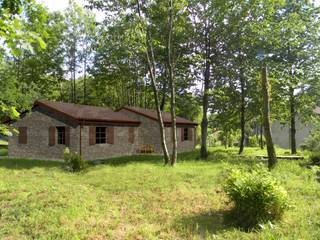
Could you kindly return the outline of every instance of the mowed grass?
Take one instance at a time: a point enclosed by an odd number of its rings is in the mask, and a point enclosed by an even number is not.
[[[261,228],[251,232],[243,232],[224,220],[231,206],[222,190],[224,168],[231,166],[252,165],[258,161],[251,157],[232,157],[234,149],[225,150],[221,148],[212,149],[207,161],[197,161],[198,152],[182,154],[176,167],[163,167],[161,157],[149,156],[126,157],[109,160],[102,164],[90,166],[86,172],[78,174],[66,173],[60,163],[43,161],[0,159],[0,239],[320,239],[320,185],[315,179],[315,175],[312,171],[300,166],[303,161],[280,161],[273,173],[287,190],[289,194],[291,207],[286,213],[282,221],[272,224],[264,224]],[[255,155],[256,149],[248,149],[246,155]]]

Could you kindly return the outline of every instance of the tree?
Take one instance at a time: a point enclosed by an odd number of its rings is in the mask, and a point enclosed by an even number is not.
[[[24,31],[25,24],[23,24],[26,18],[32,17],[33,9],[37,9],[39,5],[34,3],[34,1],[9,1],[5,0],[0,3],[1,8],[0,13],[0,37],[3,41],[3,44],[0,49],[0,57],[3,62],[3,58],[7,51],[9,51],[8,56],[17,56],[21,54],[21,50],[28,49],[32,49],[31,43],[36,43],[40,45],[40,47],[45,48],[46,46],[42,39],[37,32],[28,31]],[[9,134],[10,132],[7,126],[2,124],[2,120],[12,119],[16,119],[19,115],[17,111],[16,112],[15,102],[9,102],[4,99],[0,99],[0,134]],[[41,20],[42,15],[35,16],[40,20]],[[15,91],[12,88],[11,91]]]

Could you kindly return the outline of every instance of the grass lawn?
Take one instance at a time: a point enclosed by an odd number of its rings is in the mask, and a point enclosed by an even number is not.
[[[230,157],[237,149],[214,148],[207,161],[197,161],[198,152],[180,155],[178,164],[175,168],[163,167],[161,157],[138,156],[113,159],[103,164],[90,167],[85,173],[73,174],[65,172],[61,167],[61,163],[42,161],[0,159],[0,239],[269,239],[320,239],[320,183],[315,180],[315,174],[299,165],[303,162],[282,160],[273,171],[274,174],[288,191],[292,207],[285,214],[283,221],[273,224],[264,224],[261,229],[251,232],[243,232],[224,221],[224,217],[230,208],[221,186],[223,179],[222,173],[226,165],[251,165],[256,161],[249,157]],[[257,155],[255,149],[248,149],[245,155]]]

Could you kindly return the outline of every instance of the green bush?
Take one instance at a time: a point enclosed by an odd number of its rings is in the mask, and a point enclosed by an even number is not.
[[[312,152],[309,157],[310,161],[313,165],[320,165],[320,152],[318,151],[316,152]]]
[[[257,167],[250,171],[236,169],[230,170],[225,184],[224,189],[230,199],[234,203],[234,207],[232,211],[232,217],[236,224],[240,227],[247,230],[255,227],[259,224],[280,219],[284,211],[288,206],[287,192],[281,187],[271,173],[259,164]]]
[[[64,162],[67,170],[73,172],[79,172],[85,169],[86,168],[86,164],[85,162],[78,153],[70,151],[69,147],[64,150],[63,158],[64,156]]]
[[[311,134],[304,142],[301,147],[304,150],[315,151],[320,152],[320,131],[318,130],[317,130],[312,133]]]

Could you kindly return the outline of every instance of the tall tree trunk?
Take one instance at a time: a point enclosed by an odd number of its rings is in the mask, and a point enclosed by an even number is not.
[[[296,123],[295,118],[296,116],[295,105],[294,90],[291,86],[289,90],[290,98],[289,96],[290,106],[290,128],[291,150],[291,154],[295,154],[297,153],[296,142]]]
[[[172,0],[169,0],[169,22],[168,27],[169,27],[168,31],[167,52],[167,60],[168,72],[170,87],[171,92],[170,107],[171,116],[172,128],[172,150],[171,163],[172,167],[176,163],[177,159],[177,138],[176,123],[175,102],[175,85],[173,69],[172,50],[172,41],[173,19],[173,5]]]
[[[240,77],[241,93],[240,110],[240,126],[241,134],[240,143],[239,154],[241,154],[242,153],[244,149],[245,133],[245,82],[244,75],[242,67],[240,67]]]
[[[87,60],[85,55],[84,64],[84,68],[83,83],[83,104],[86,104],[87,99],[86,96],[86,72]]]
[[[268,165],[269,169],[273,168],[277,162],[276,154],[275,151],[272,138],[270,122],[270,107],[269,84],[267,76],[267,68],[265,64],[266,63],[263,63],[261,75],[262,75],[262,85],[263,105],[263,117],[264,133],[266,141],[268,156]]]
[[[148,68],[151,80],[152,89],[154,94],[154,99],[156,107],[157,114],[160,133],[160,136],[161,144],[164,156],[164,161],[166,165],[170,162],[170,158],[167,147],[166,142],[165,135],[165,131],[161,110],[160,111],[159,97],[158,90],[156,84],[156,79],[155,62],[154,53],[149,30],[147,28],[146,33],[146,51],[145,51],[147,63]],[[137,0],[137,8],[140,19],[141,18],[140,5],[140,4],[139,0]]]
[[[167,82],[165,81],[163,85],[162,92],[161,101],[160,108],[162,112],[164,109],[166,98],[167,86]]]
[[[76,103],[76,45],[75,41],[77,40],[74,40],[74,44],[73,59],[73,70],[72,74],[73,86],[73,103]]]
[[[209,103],[209,95],[208,97],[210,78],[210,61],[211,47],[209,30],[207,27],[205,37],[205,66],[204,81],[204,85],[202,101],[202,108],[203,114],[201,124],[201,141],[200,158],[205,159],[206,159],[208,155],[207,148],[207,135],[208,123],[207,114]]]
[[[263,125],[262,121],[263,121],[262,119],[260,126],[260,148],[263,149],[264,149],[263,138]]]

